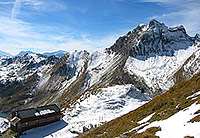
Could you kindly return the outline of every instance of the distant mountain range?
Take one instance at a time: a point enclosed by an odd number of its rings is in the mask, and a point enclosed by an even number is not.
[[[27,54],[35,54],[35,52],[29,51],[21,51],[20,53],[15,56],[21,56]]]
[[[64,56],[67,52],[68,51],[59,50],[58,51],[52,52],[46,52],[42,54],[45,55],[50,56],[54,55],[58,57],[60,57]],[[18,54],[14,56],[21,56],[27,54],[37,54],[35,52],[31,51],[22,51]],[[0,56],[8,56],[12,57],[14,55],[11,55],[11,54],[0,50]]]
[[[58,51],[52,52],[46,52],[42,54],[49,56],[50,56],[54,55],[60,57],[64,56],[67,52],[68,51],[59,50]]]
[[[0,50],[0,56],[13,56],[11,54]]]

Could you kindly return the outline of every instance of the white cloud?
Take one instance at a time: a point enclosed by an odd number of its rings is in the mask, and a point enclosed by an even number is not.
[[[60,28],[47,25],[48,26],[36,26],[30,23],[24,21],[17,18],[17,15],[20,14],[20,8],[22,5],[22,1],[16,0],[12,9],[12,11],[11,18],[4,13],[0,13],[0,34],[2,37],[0,40],[1,43],[0,48],[1,50],[9,52],[14,55],[18,53],[22,50],[31,50],[37,52],[53,51],[62,49],[63,50],[69,51],[73,51],[74,49],[81,50],[93,51],[102,49],[109,46],[113,44],[116,39],[119,35],[115,34],[113,34],[107,37],[100,39],[93,39],[87,34],[82,34],[82,33],[75,30],[70,29],[65,26],[69,31],[67,32],[63,30],[61,30],[62,27]],[[25,1],[28,2],[27,0]]]
[[[33,24],[22,20],[23,18],[23,14],[20,19],[16,17],[22,13],[21,8],[27,6],[34,9],[41,10],[50,11],[55,8],[59,10],[63,10],[61,9],[67,6],[62,6],[62,4],[57,1],[55,2],[51,0],[47,1],[35,0],[16,0],[13,2],[0,2],[0,4],[13,4],[13,8],[11,10],[11,14],[9,17],[9,12],[5,10],[0,12],[0,33],[4,35],[1,36],[6,37],[23,37],[28,38],[41,39],[46,38],[45,34],[54,30],[56,30],[56,27],[48,25],[42,26],[38,24]],[[45,32],[46,33],[41,33],[41,31]],[[66,27],[66,26],[64,27],[68,29],[70,29]]]
[[[16,19],[17,14],[21,13],[20,12],[21,4],[21,0],[15,0],[14,5],[11,12],[11,19],[14,20]]]
[[[21,8],[22,7],[24,7],[22,6],[30,8],[40,11],[46,11],[44,12],[57,11],[66,10],[68,9],[67,6],[61,3],[57,0],[57,1],[50,0],[46,1],[36,0],[15,0],[15,2],[0,2],[0,4],[11,4],[13,3],[14,5],[11,12],[11,19],[14,20],[15,20],[18,14],[20,14]]]
[[[40,40],[35,41],[31,40],[26,40],[14,38],[10,38],[5,40],[4,42],[1,42],[0,49],[4,51],[10,52],[11,54],[15,55],[21,51],[22,50],[32,50],[32,51],[40,53],[48,51],[64,50],[68,51],[81,50],[86,50],[90,52],[96,51],[99,50],[103,50],[106,48],[111,46],[119,36],[119,34],[115,33],[116,34],[112,34],[104,38],[100,39],[90,39],[90,36],[86,35],[82,35],[82,38],[78,39],[71,37],[66,38],[65,36],[57,36],[62,42],[56,42],[58,41],[52,42]]]
[[[10,41],[1,42],[0,49],[4,51],[6,51],[14,55],[18,54],[20,51],[25,50],[31,50],[35,52],[38,52],[39,53],[43,51],[43,52],[48,49],[52,50],[50,49],[53,47],[55,47],[55,45],[53,44],[41,41],[20,41],[19,43],[19,40],[14,40],[12,41],[8,40]]]
[[[53,51],[62,49],[68,51],[73,51],[74,49],[81,50],[95,51],[106,47],[112,45],[118,36],[116,34],[100,39],[93,39],[87,34],[83,34],[75,30],[72,31],[70,28],[65,25],[65,29],[67,28],[68,32],[61,30],[63,28],[54,27],[49,25],[43,26],[30,23],[22,20],[18,18],[22,14],[24,6],[29,6],[34,9],[39,10],[45,10],[47,9],[51,11],[53,8],[56,9],[62,10],[62,8],[66,8],[66,6],[62,6],[62,4],[54,1],[50,1],[28,0],[16,0],[12,3],[0,3],[1,4],[13,4],[13,8],[11,9],[11,13],[3,11],[0,12],[0,36],[1,34],[0,43],[1,43],[0,48],[1,50],[9,52],[14,55],[18,53],[22,50],[31,50],[37,52]]]
[[[21,20],[16,19],[14,20],[10,19],[9,17],[1,16],[0,17],[0,34],[4,35],[2,36],[6,38],[12,37],[16,37],[33,38],[40,38],[42,37],[41,34],[37,33],[34,29],[34,28],[35,27],[30,24]]]
[[[24,6],[29,6],[29,8],[35,9],[35,10],[48,12],[55,11],[59,11],[66,10],[69,8],[65,5],[67,4],[60,3],[62,2],[58,0],[55,1],[53,0],[44,1],[38,0],[22,0]]]
[[[142,2],[168,2],[170,0],[139,0]]]
[[[0,1],[1,6],[2,5],[5,5],[14,4],[14,2],[8,2]]]
[[[90,36],[86,35],[82,35],[82,39],[79,39],[79,40],[71,38],[66,40],[65,42],[58,44],[55,50],[57,50],[62,49],[67,51],[80,50],[86,50],[90,52],[91,52],[99,50],[103,50],[108,47],[109,47],[114,44],[115,40],[119,37],[119,34],[115,33],[113,34],[112,34],[104,38],[100,39],[90,39]]]

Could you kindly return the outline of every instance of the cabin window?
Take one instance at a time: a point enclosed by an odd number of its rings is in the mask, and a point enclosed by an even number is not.
[[[39,120],[36,120],[36,124],[39,124]]]

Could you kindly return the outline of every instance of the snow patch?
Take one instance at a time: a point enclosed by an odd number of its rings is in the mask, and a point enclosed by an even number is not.
[[[37,112],[36,111],[35,116],[39,116],[48,114],[56,112],[54,110],[46,109],[48,110],[43,110],[39,112]]]
[[[156,87],[158,89],[160,88],[164,90],[165,91],[169,89],[170,87],[174,85],[174,83],[172,79],[171,78],[176,72],[184,63],[197,49],[197,47],[193,46],[192,46],[185,50],[181,50],[175,51],[174,55],[172,56],[160,56],[150,57],[145,60],[140,60],[136,58],[130,57],[128,59],[126,63],[125,67],[131,75],[132,74],[136,74],[140,77],[144,78],[145,81],[148,86],[153,88],[155,91]]]
[[[106,122],[110,121],[127,113],[137,108],[152,99],[148,94],[141,93],[140,90],[139,90],[129,83],[128,85],[118,85],[110,87],[104,88],[99,89],[99,91],[95,93],[91,94],[90,92],[87,92],[79,98],[76,104],[71,105],[71,109],[67,109],[64,114],[63,120],[62,121],[66,123],[67,123],[67,125],[60,129],[56,131],[52,131],[44,136],[46,138],[69,138],[77,136],[77,133],[81,133],[91,128],[100,126]],[[48,132],[50,128],[46,131],[46,126],[45,128],[39,128],[35,130],[26,132],[26,136],[22,137],[28,137],[33,138],[31,137],[36,136],[37,133],[43,135],[42,132],[47,131]]]
[[[8,120],[4,118],[0,118],[0,133],[2,133],[7,130],[10,126],[10,124]]]
[[[158,136],[162,138],[182,138],[185,136],[193,136],[196,138],[200,137],[200,133],[199,128],[200,128],[200,124],[199,122],[195,122],[193,123],[189,122],[191,119],[198,115],[199,114],[193,114],[200,109],[200,104],[194,103],[189,107],[181,111],[180,111],[169,118],[165,120],[157,121],[153,122],[147,126],[137,132],[137,133],[141,133],[145,131],[147,129],[153,127],[161,127],[161,131],[156,132],[156,136]]]
[[[155,113],[152,113],[152,114],[146,117],[137,123],[141,124],[146,122],[150,120]]]
[[[100,92],[99,92],[95,95],[91,95],[88,93],[81,97],[80,98],[72,111],[67,110],[65,114],[64,120],[69,123],[70,130],[72,130],[81,133],[83,132],[83,127],[85,126],[87,127],[99,125],[105,122],[109,121],[127,113],[137,108],[145,103],[151,99],[151,98],[148,94],[144,94],[142,93],[136,88],[132,85],[117,85],[115,86],[106,88],[102,88]]]
[[[200,95],[200,91],[197,92],[192,95],[187,97],[186,99],[194,98]]]
[[[149,25],[141,24],[138,26],[141,27],[141,28],[144,33],[149,27]]]

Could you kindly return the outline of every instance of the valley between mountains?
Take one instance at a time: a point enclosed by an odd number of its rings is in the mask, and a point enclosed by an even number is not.
[[[140,24],[134,29],[123,36],[119,37],[114,44],[103,51],[98,51],[91,53],[84,50],[69,52],[62,56],[47,54],[28,53],[14,57],[8,56],[0,56],[0,111],[6,113],[16,110],[51,104],[57,104],[63,112],[63,120],[48,126],[43,127],[30,130],[20,137],[25,138],[30,138],[41,137],[52,138],[89,137],[177,137],[200,137],[200,133],[198,129],[200,125],[199,113],[200,83],[199,75],[200,71],[200,37],[197,33],[194,38],[188,35],[185,28],[181,25],[170,27],[153,19],[148,25]]]

